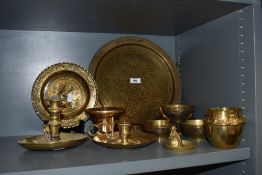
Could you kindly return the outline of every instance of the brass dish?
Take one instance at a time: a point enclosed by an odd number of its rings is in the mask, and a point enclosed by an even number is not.
[[[33,136],[33,137],[22,139],[18,141],[19,144],[24,147],[31,150],[57,150],[69,148],[77,146],[81,144],[87,140],[87,136],[85,134],[77,133],[60,133],[60,140],[58,141],[50,141],[50,138],[46,135]]]
[[[63,116],[61,120],[61,128],[70,128],[74,127],[78,125],[80,120],[86,121],[87,117],[84,112],[86,108],[90,108],[94,107],[97,97],[96,85],[92,77],[86,70],[79,66],[75,64],[69,63],[59,63],[53,65],[42,71],[36,79],[33,86],[32,91],[32,103],[35,110],[40,119],[47,123],[48,119],[48,109],[49,103],[47,99],[52,96],[59,96],[65,99],[63,106],[62,111]]]
[[[171,126],[172,126],[169,122],[168,120],[164,120],[160,119],[161,120],[146,120],[146,122],[144,124],[144,130],[147,132],[153,133],[157,135],[157,136],[161,138],[162,137],[166,138],[169,135]]]
[[[142,147],[150,144],[156,141],[156,137],[152,134],[146,133],[140,131],[134,130],[132,130],[127,140],[127,143],[123,142],[123,140],[121,139],[108,139],[108,137],[104,134],[97,135],[92,138],[94,142],[100,145],[111,148],[125,149]],[[114,133],[117,135],[119,135],[118,131]]]
[[[203,120],[201,119],[191,119],[183,122],[181,122],[181,124],[180,128],[183,135],[189,138],[191,138],[197,141],[200,141],[205,139],[204,124]]]
[[[143,124],[145,120],[159,118],[159,106],[163,104],[175,103],[180,101],[181,97],[181,84],[179,74],[174,63],[173,63],[169,57],[159,46],[148,40],[137,37],[124,37],[113,40],[105,45],[97,52],[89,66],[89,71],[95,78],[99,91],[98,98],[100,106],[115,106],[122,107],[127,110],[127,115],[131,117],[132,124]]]

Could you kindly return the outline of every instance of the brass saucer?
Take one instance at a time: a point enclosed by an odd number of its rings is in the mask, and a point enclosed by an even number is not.
[[[107,138],[106,134],[104,134],[96,135],[96,136],[92,138],[94,142],[100,145],[111,148],[125,149],[126,148],[135,148],[142,147],[148,145],[152,143],[156,140],[156,137],[152,134],[145,133],[141,131],[133,130],[130,135],[131,136],[127,139],[127,143],[123,143],[122,140],[123,139],[113,139]],[[114,132],[117,134],[118,134],[118,132]]]
[[[85,141],[87,140],[87,135],[79,133],[60,133],[60,140],[56,141],[50,141],[48,135],[42,135],[34,136],[29,138],[25,138],[18,141],[19,144],[24,147],[31,150],[57,150],[69,148],[77,146],[81,144]]]

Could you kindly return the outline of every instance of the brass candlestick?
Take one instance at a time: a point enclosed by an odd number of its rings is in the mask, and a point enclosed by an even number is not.
[[[62,111],[60,106],[62,101],[64,100],[57,96],[53,96],[48,99],[49,103],[50,101],[49,114],[49,120],[48,124],[49,128],[50,141],[59,141],[60,139],[60,135],[61,121],[60,116],[62,112]]]

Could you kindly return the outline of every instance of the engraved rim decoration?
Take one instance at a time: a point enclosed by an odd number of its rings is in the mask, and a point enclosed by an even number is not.
[[[59,96],[64,99],[62,110],[61,126],[64,128],[71,128],[77,126],[81,120],[86,121],[88,116],[85,113],[85,109],[94,107],[97,97],[97,92],[95,82],[91,75],[85,69],[78,65],[71,63],[59,63],[51,66],[42,71],[38,76],[35,81],[33,86],[31,95],[33,107],[40,119],[46,122],[49,120],[48,106],[49,106],[48,98],[52,96]]]
[[[111,41],[99,49],[90,64],[89,71],[94,77],[99,90],[98,99],[99,105],[106,107],[109,106],[115,106],[125,108],[132,121],[133,124],[143,124],[146,119],[155,119],[160,116],[159,109],[160,105],[180,102],[181,96],[181,86],[180,77],[176,67],[167,54],[156,44],[148,40],[138,37],[123,37]]]

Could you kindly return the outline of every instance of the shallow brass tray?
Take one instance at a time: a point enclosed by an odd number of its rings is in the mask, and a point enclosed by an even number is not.
[[[53,65],[42,71],[36,79],[33,86],[32,91],[32,103],[34,108],[40,119],[47,123],[49,114],[48,109],[49,103],[47,99],[52,96],[60,96],[66,100],[63,105],[62,112],[63,116],[61,120],[61,124],[63,128],[70,128],[74,127],[78,125],[80,120],[86,120],[87,116],[85,113],[85,109],[94,107],[97,98],[97,94],[95,82],[90,74],[86,70],[79,66],[75,64],[69,63],[59,63]]]
[[[22,139],[18,141],[19,144],[24,147],[31,150],[57,150],[69,148],[77,146],[81,144],[85,141],[87,140],[87,135],[79,133],[60,133],[60,140],[56,142],[53,142],[49,141],[48,136],[46,135],[33,136],[33,137]]]
[[[111,148],[118,148],[122,149],[129,148],[136,148],[145,146],[150,144],[157,140],[156,139],[155,135],[147,133],[141,132],[143,131],[132,130],[132,131],[129,138],[128,139],[129,144],[123,144],[121,141],[121,139],[108,139],[105,134],[103,134],[95,136],[92,138],[94,142],[100,145]],[[115,134],[118,134],[118,132],[115,132]]]
[[[166,104],[180,102],[181,96],[181,86],[180,77],[176,67],[169,57],[159,46],[148,40],[137,37],[122,37],[114,40],[108,43],[98,50],[89,67],[89,71],[94,77],[99,91],[98,98],[100,106],[114,106],[126,108],[127,113],[131,118],[133,124],[143,124],[145,120],[151,119],[155,119],[159,117],[159,106]]]

